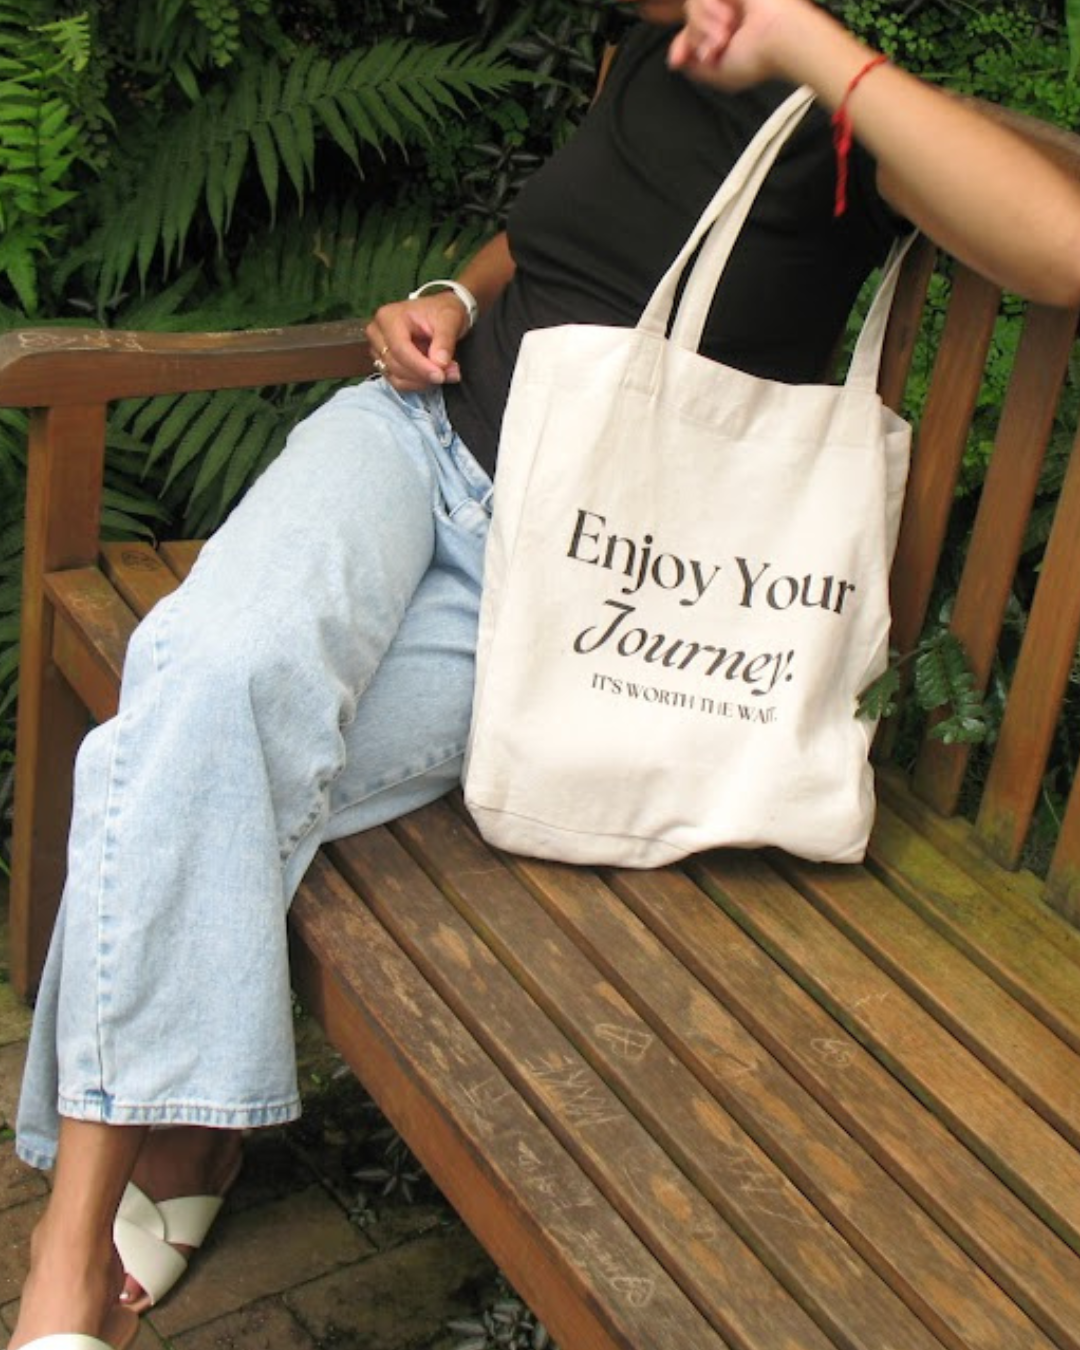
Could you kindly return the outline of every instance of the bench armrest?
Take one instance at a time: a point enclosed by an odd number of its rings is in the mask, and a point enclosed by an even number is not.
[[[373,364],[360,320],[345,320],[331,323],[232,333],[159,333],[61,328],[18,329],[0,337],[0,406],[28,408],[103,404],[119,398],[317,380],[365,377]]]

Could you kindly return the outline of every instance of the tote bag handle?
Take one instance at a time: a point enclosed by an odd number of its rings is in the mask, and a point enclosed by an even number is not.
[[[640,318],[637,329],[663,336],[670,326],[670,340],[690,351],[698,351],[713,298],[735,245],[769,171],[815,99],[809,86],[800,86],[764,122],[701,215],[690,236],[661,279]],[[886,328],[903,259],[917,234],[913,231],[907,238],[894,243],[853,353],[846,382],[847,387],[876,391]],[[687,282],[672,321],[678,287],[685,272]]]
[[[662,336],[669,331],[679,285],[705,235],[713,231],[688,276],[670,337],[679,345],[697,352],[712,298],[731,252],[764,181],[778,155],[814,100],[812,89],[803,85],[778,107],[762,125],[702,213],[682,248],[661,278],[636,327],[640,330]]]

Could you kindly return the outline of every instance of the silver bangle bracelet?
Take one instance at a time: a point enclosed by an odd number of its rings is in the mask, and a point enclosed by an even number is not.
[[[449,279],[436,279],[424,283],[409,293],[408,299],[415,299],[436,288],[452,291],[465,308],[467,316],[467,331],[471,331],[474,326],[479,314],[479,307],[475,297],[469,289],[460,282]]]

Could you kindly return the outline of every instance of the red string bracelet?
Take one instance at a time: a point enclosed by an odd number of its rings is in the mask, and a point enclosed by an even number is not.
[[[847,191],[849,158],[853,135],[853,125],[846,106],[858,85],[873,69],[887,62],[889,58],[884,54],[877,54],[858,71],[849,83],[841,100],[831,119],[837,164],[836,192],[834,216],[838,218],[845,213],[847,206]]]

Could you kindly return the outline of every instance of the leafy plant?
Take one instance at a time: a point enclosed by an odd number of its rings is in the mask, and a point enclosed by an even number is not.
[[[28,314],[37,311],[39,298],[38,272],[41,264],[65,232],[60,216],[76,194],[70,184],[71,170],[80,158],[80,126],[64,93],[63,71],[84,69],[88,59],[89,37],[86,15],[47,23],[44,0],[5,0],[0,6],[0,155],[0,273]]]
[[[911,662],[914,676],[908,686],[918,708],[925,713],[935,713],[948,708],[948,714],[933,721],[929,734],[947,743],[977,744],[987,740],[991,733],[990,718],[974,680],[964,648],[955,635],[945,628],[938,628],[924,636],[914,650],[902,655],[893,653],[887,669],[859,695],[856,716],[873,720],[892,717],[900,710],[904,691],[903,668]]]
[[[398,1133],[389,1125],[377,1133],[385,1142],[379,1164],[358,1169],[353,1175],[362,1187],[356,1208],[365,1213],[372,1193],[383,1199],[398,1197],[410,1204],[416,1200],[419,1189],[426,1183],[430,1184],[427,1175]]]
[[[504,1277],[500,1276],[496,1295],[492,1302],[476,1316],[450,1320],[447,1325],[449,1331],[462,1338],[454,1343],[453,1350],[558,1350],[547,1330],[510,1287]]]
[[[62,279],[80,269],[89,275],[96,306],[105,310],[125,288],[133,271],[144,289],[156,259],[162,278],[184,257],[193,226],[210,227],[219,253],[235,224],[238,201],[254,173],[265,196],[265,217],[270,228],[276,224],[283,185],[289,183],[299,210],[316,187],[316,162],[322,141],[334,144],[361,177],[365,151],[381,157],[431,138],[442,122],[461,117],[464,105],[506,88],[524,76],[498,58],[454,44],[435,47],[390,40],[332,63],[313,49],[299,53],[286,68],[276,60],[244,65],[236,82],[216,87],[184,113],[150,135],[133,127],[113,172],[101,185],[99,195],[120,196],[129,203],[125,213],[103,214],[102,223],[59,275]],[[253,205],[247,201],[241,225],[250,226]]]

